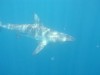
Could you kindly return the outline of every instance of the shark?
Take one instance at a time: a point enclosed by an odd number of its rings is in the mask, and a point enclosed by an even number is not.
[[[32,24],[1,24],[0,22],[0,27],[3,28],[9,29],[10,30],[14,30],[25,34],[26,35],[27,35],[33,38],[38,41],[39,41],[39,43],[35,50],[33,51],[33,55],[39,54],[44,48],[48,43],[52,42],[53,43],[58,42],[62,42],[73,41],[73,37],[71,35],[60,32],[57,31],[44,26],[40,21],[40,19],[37,14],[34,14],[34,23]]]

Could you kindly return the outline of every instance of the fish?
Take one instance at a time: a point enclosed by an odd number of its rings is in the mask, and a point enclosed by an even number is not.
[[[73,41],[73,37],[71,35],[60,32],[57,31],[50,28],[44,26],[40,21],[40,19],[37,14],[34,14],[34,23],[32,24],[2,24],[0,21],[0,27],[3,28],[16,31],[23,33],[26,35],[27,35],[32,38],[33,38],[39,42],[38,46],[36,48],[33,52],[33,55],[36,55],[40,53],[44,48],[44,47],[48,45],[48,43],[62,42]]]

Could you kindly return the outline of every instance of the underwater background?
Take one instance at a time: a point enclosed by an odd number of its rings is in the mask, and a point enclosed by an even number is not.
[[[45,26],[58,31],[61,32],[68,34],[74,37],[75,40],[71,41],[72,42],[52,43],[48,44],[38,55],[32,55],[33,51],[37,47],[38,43],[36,40],[26,37],[17,32],[8,30],[1,28],[0,29],[0,75],[100,75],[100,0],[0,0],[0,18],[1,24],[30,24],[34,23],[34,13],[35,13],[39,16],[41,23]]]

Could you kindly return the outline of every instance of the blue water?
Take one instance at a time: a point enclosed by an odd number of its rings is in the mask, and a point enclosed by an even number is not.
[[[66,33],[72,35],[75,39],[75,40],[71,42],[61,43],[51,43],[46,46],[42,52],[38,55],[32,55],[32,53],[39,43],[35,41],[36,40],[24,36],[20,36],[21,34],[19,33],[4,29],[0,28],[0,75],[100,75],[100,1],[98,0],[0,0],[0,21],[4,24],[12,23],[17,24],[26,24],[30,23],[30,24],[34,23],[34,18],[33,20],[34,13],[38,14],[42,23],[46,26],[50,28],[52,28],[58,31]]]

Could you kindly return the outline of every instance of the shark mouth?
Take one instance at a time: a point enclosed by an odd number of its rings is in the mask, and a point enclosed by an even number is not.
[[[49,42],[60,42],[73,41],[73,37],[70,35],[59,32],[56,31],[46,27],[40,23],[40,20],[38,16],[36,15],[38,14],[34,14],[34,19],[35,23],[33,24],[5,24],[7,25],[0,24],[0,27],[5,28],[10,30],[14,30],[18,31],[22,33],[25,33],[25,35],[29,35],[28,36],[33,38],[40,42],[36,49],[33,51],[33,55],[39,54],[43,49]]]

